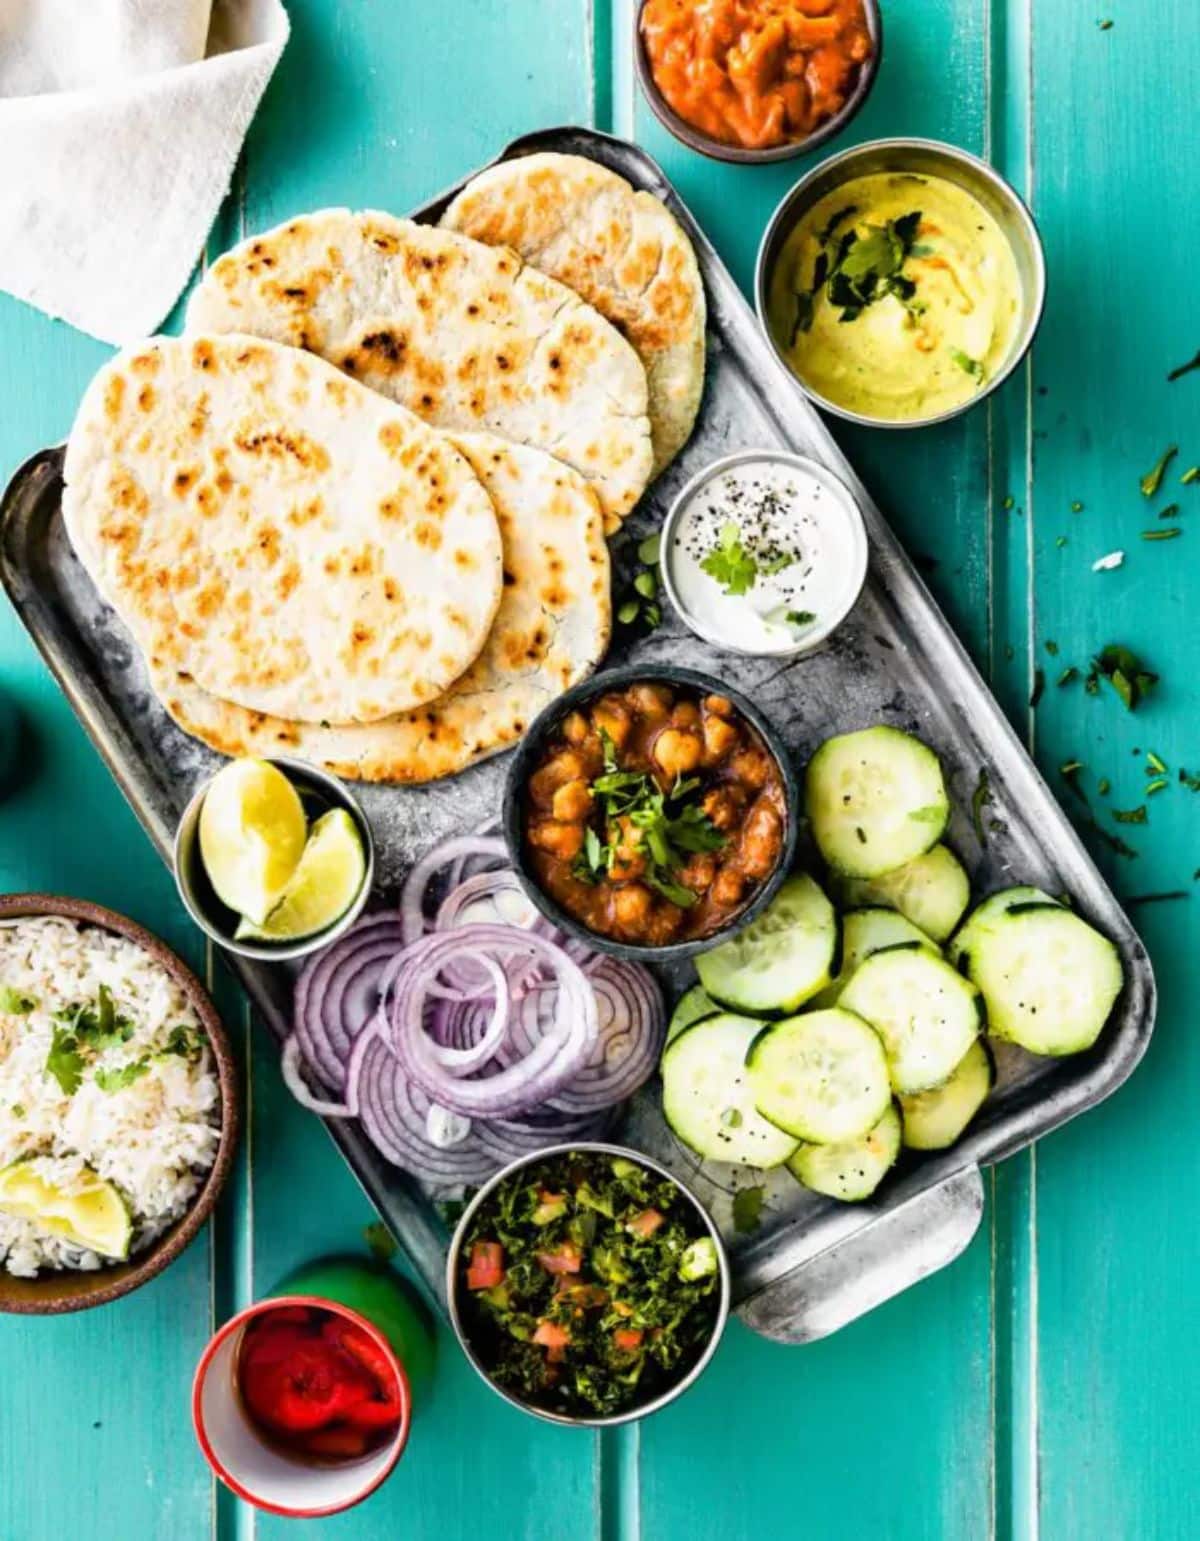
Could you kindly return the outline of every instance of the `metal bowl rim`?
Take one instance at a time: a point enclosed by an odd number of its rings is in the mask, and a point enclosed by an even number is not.
[[[756,919],[775,896],[792,867],[799,838],[799,783],[781,734],[758,707],[735,688],[700,671],[668,664],[627,664],[593,674],[547,704],[528,727],[512,755],[506,776],[501,820],[509,859],[523,891],[543,916],[567,934],[595,949],[627,961],[665,963],[690,958],[715,946]],[[600,693],[639,682],[687,685],[706,694],[724,695],[757,731],[777,765],[783,783],[787,818],[784,839],[775,869],[752,900],[722,927],[706,937],[655,947],[624,943],[589,930],[540,887],[530,874],[524,850],[521,791],[536,748],[543,747],[549,732],[572,708]]]
[[[237,940],[218,929],[208,917],[193,891],[193,885],[186,875],[187,861],[198,839],[199,810],[205,796],[222,767],[204,780],[189,800],[177,824],[173,845],[172,868],[177,891],[191,919],[208,937],[231,954],[261,962],[282,962],[298,960],[333,943],[358,920],[370,898],[375,872],[375,845],[371,826],[359,802],[338,778],[304,760],[287,756],[256,756],[285,771],[290,781],[295,777],[313,782],[327,793],[336,806],[344,807],[353,818],[364,843],[365,871],[357,896],[345,912],[330,926],[296,942],[272,944]]]
[[[500,1397],[527,1414],[560,1426],[599,1428],[616,1426],[642,1419],[670,1404],[697,1381],[715,1354],[728,1321],[732,1289],[731,1272],[726,1249],[718,1227],[690,1186],[658,1161],[633,1148],[600,1141],[559,1142],[539,1151],[519,1156],[495,1173],[474,1195],[456,1224],[446,1262],[446,1293],[448,1314],[461,1350],[482,1380]],[[702,1354],[681,1379],[651,1401],[620,1413],[595,1417],[573,1416],[553,1412],[520,1400],[494,1381],[474,1352],[457,1305],[457,1271],[467,1230],[479,1207],[503,1181],[530,1164],[576,1152],[600,1153],[624,1158],[649,1169],[674,1184],[692,1204],[706,1226],[716,1248],[720,1286],[716,1315],[708,1342]]]
[[[708,158],[732,164],[759,165],[777,163],[809,154],[828,142],[847,127],[865,103],[878,75],[884,47],[884,33],[880,0],[863,0],[863,7],[873,46],[872,55],[860,70],[854,91],[840,110],[803,140],[757,150],[712,139],[680,117],[663,97],[655,80],[646,52],[640,18],[647,0],[639,0],[635,19],[633,45],[635,73],[644,97],[658,121],[680,142]]]
[[[765,227],[756,255],[754,279],[754,304],[759,323],[775,358],[810,402],[824,412],[859,426],[900,431],[930,427],[948,422],[973,409],[1006,383],[1027,358],[1040,327],[1046,305],[1047,275],[1044,245],[1037,222],[1023,196],[998,170],[973,153],[944,141],[920,137],[895,136],[875,139],[838,151],[807,171],[780,199]],[[1018,344],[1013,348],[1006,364],[981,390],[964,403],[931,416],[911,419],[880,419],[839,406],[808,385],[792,367],[778,345],[767,318],[767,251],[781,223],[817,179],[870,153],[917,150],[969,167],[994,187],[1028,233],[1035,282],[1029,310]],[[1006,228],[1000,226],[1007,242],[1013,244]]]
[[[812,456],[775,448],[739,450],[721,457],[695,473],[675,496],[662,523],[659,570],[665,591],[680,619],[697,637],[713,646],[744,657],[790,660],[804,657],[820,648],[853,610],[861,595],[869,565],[869,542],[861,504],[847,483],[836,473]],[[714,478],[735,466],[756,461],[766,461],[791,465],[825,483],[839,496],[846,512],[857,577],[851,596],[832,620],[816,628],[794,647],[762,651],[739,647],[714,632],[710,632],[688,611],[674,587],[669,556],[670,542],[689,502]]]

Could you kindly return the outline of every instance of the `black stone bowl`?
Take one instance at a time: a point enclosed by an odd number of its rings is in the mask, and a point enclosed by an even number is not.
[[[687,668],[629,665],[597,674],[570,689],[540,713],[527,730],[511,760],[505,784],[502,814],[503,833],[512,865],[526,894],[539,911],[562,931],[599,951],[630,961],[666,963],[688,958],[709,949],[741,930],[765,910],[793,865],[799,834],[800,790],[782,735],[747,698],[718,679]],[[778,767],[785,794],[785,830],[776,867],[749,902],[722,927],[707,937],[659,946],[629,944],[593,932],[578,921],[541,888],[528,861],[524,837],[526,815],[525,792],[528,779],[537,768],[548,740],[571,711],[603,695],[637,683],[658,683],[726,697],[757,732]]]

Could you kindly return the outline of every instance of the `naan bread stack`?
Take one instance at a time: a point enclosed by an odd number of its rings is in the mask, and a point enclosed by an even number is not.
[[[316,725],[245,710],[204,690],[190,675],[153,656],[150,675],[157,693],[178,725],[216,750],[231,755],[293,754],[349,779],[411,783],[451,774],[514,743],[538,711],[596,667],[608,644],[611,612],[608,557],[599,502],[584,478],[543,452],[485,435],[457,435],[453,441],[477,473],[496,506],[504,551],[504,594],[486,646],[472,667],[438,700],[422,708],[364,726]]]
[[[65,465],[64,518],[74,549],[146,654],[167,666],[185,667],[203,689],[240,706],[312,722],[369,722],[434,699],[468,669],[487,641],[503,588],[500,532],[492,502],[464,457],[420,420],[309,355],[259,340],[235,336],[163,338],[117,356],[99,372],[85,396],[71,434]]]
[[[416,784],[453,773],[513,743],[542,708],[598,665],[610,638],[609,534],[689,437],[703,387],[705,298],[693,251],[661,202],[580,157],[539,155],[489,168],[447,208],[442,229],[374,212],[320,211],[243,242],[217,261],[192,295],[185,338],[155,338],[112,359],[88,388],[67,448],[63,513],[75,550],[144,653],[153,688],[184,731],[226,755],[292,753],[348,778]]]
[[[647,371],[655,475],[668,465],[690,436],[701,400],[704,374],[706,302],[695,253],[683,230],[662,202],[601,165],[584,157],[553,153],[538,153],[499,162],[472,179],[447,207],[440,225],[494,246],[508,246],[535,268],[567,285],[617,327],[633,346]]]
[[[195,291],[186,316],[191,331],[249,333],[313,351],[437,427],[455,431],[487,430],[552,453],[588,478],[598,491],[610,529],[631,511],[651,477],[652,463],[646,373],[633,349],[612,325],[564,285],[524,265],[516,253],[386,214],[332,209],[300,217],[240,244],[218,260]]]

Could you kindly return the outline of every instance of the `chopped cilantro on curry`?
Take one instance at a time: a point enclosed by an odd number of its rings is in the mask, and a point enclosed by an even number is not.
[[[580,1152],[533,1163],[496,1188],[476,1213],[464,1242],[465,1321],[478,1358],[497,1384],[520,1399],[545,1409],[575,1415],[610,1415],[653,1399],[684,1376],[706,1348],[717,1318],[720,1279],[716,1247],[695,1207],[675,1184],[626,1159],[599,1152]]]

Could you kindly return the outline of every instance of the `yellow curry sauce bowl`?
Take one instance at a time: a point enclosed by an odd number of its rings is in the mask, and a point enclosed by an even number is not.
[[[1031,347],[1045,307],[1046,273],[1042,241],[1031,213],[1016,191],[984,161],[954,146],[933,140],[892,138],[873,141],[829,157],[804,176],[781,200],[766,228],[759,249],[755,278],[755,301],[759,320],[776,357],[811,401],[826,412],[861,425],[890,428],[924,427],[950,420],[986,399],[1016,371]],[[959,400],[951,389],[939,402],[937,388],[930,385],[925,410],[919,409],[927,360],[916,350],[899,357],[900,329],[893,328],[898,353],[890,360],[862,355],[863,400],[851,402],[849,387],[837,400],[832,389],[807,378],[796,348],[798,333],[812,327],[812,342],[817,348],[831,338],[819,366],[835,379],[827,354],[843,335],[842,326],[825,327],[824,338],[809,318],[801,324],[799,294],[794,316],[784,310],[780,298],[791,283],[786,270],[805,235],[805,219],[822,221],[830,208],[844,221],[837,236],[865,213],[848,197],[844,209],[835,195],[853,183],[863,188],[866,179],[910,179],[926,182],[925,199],[935,196],[983,211],[976,229],[985,241],[991,232],[1001,244],[991,271],[1003,268],[1014,276],[1011,315],[1006,318],[1004,350],[983,369],[978,360],[951,346],[945,348],[952,379],[962,366],[962,384],[974,387]],[[885,380],[889,362],[894,378],[910,379],[913,411],[872,410],[869,399],[871,385]],[[843,336],[851,341],[860,311],[841,310],[840,319],[850,321]],[[876,352],[893,341],[879,326],[871,327]],[[921,316],[920,296],[906,307],[905,321]],[[928,260],[925,249],[917,245],[911,256]],[[921,203],[915,180],[910,202]],[[963,291],[963,310],[970,309],[971,296]],[[837,252],[838,241],[830,241],[827,250]],[[829,224],[821,233],[829,241]],[[823,286],[813,283],[813,295]]]

